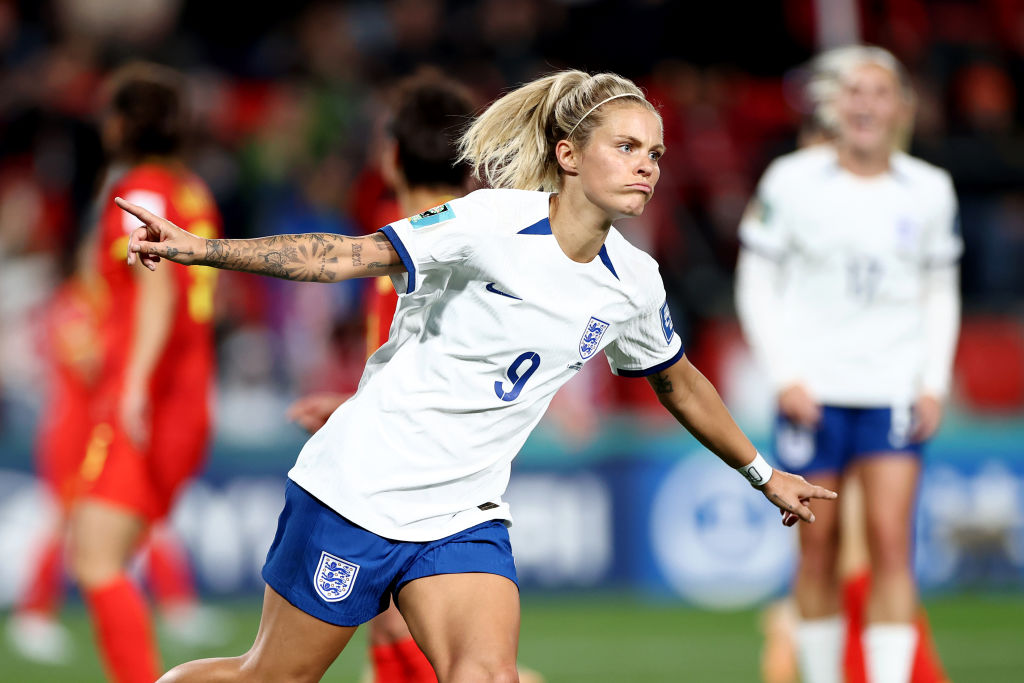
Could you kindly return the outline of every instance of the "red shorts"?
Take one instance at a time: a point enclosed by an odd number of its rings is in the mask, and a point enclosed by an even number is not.
[[[78,474],[81,484],[80,495],[97,498],[125,507],[152,521],[165,517],[184,484],[197,473],[204,461],[209,429],[209,415],[204,406],[186,407],[176,402],[174,406],[154,405],[149,447],[141,451],[112,420],[95,424]]]
[[[86,411],[86,402],[69,400],[58,397],[42,417],[36,451],[36,467],[39,474],[63,507],[67,507],[75,496],[79,481],[78,472],[85,454],[93,424]]]

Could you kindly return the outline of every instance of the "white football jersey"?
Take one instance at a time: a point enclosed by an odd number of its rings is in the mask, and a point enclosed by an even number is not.
[[[306,444],[289,476],[311,494],[349,520],[381,536],[403,541],[433,541],[491,519],[512,520],[501,497],[507,485],[512,461],[558,389],[602,349],[616,374],[641,376],[669,367],[684,354],[673,327],[656,261],[631,245],[612,226],[599,256],[588,263],[573,262],[560,248],[548,223],[549,193],[512,190],[480,190],[414,217],[383,227],[408,271],[392,278],[400,297],[388,340],[369,360],[357,391]]]
[[[841,168],[833,146],[819,145],[778,158],[766,171],[739,231],[744,248],[778,263],[781,279],[770,302],[755,290],[760,284],[738,282],[738,305],[749,339],[763,351],[777,386],[800,381],[823,403],[850,406],[880,406],[910,403],[922,390],[926,374],[939,377],[931,382],[941,389],[949,372],[951,349],[929,362],[925,314],[929,272],[956,266],[962,250],[953,182],[945,171],[900,152],[892,155],[890,172],[869,178],[859,177]],[[955,279],[950,287],[955,300]],[[939,367],[930,372],[928,362]],[[769,305],[773,310],[754,310]]]

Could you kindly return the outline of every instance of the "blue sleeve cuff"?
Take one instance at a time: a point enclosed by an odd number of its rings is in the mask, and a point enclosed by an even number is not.
[[[407,271],[407,283],[406,294],[412,293],[415,289],[415,281],[416,269],[414,261],[397,233],[390,224],[379,229],[388,239],[394,247]]]
[[[685,349],[681,343],[679,350],[674,354],[672,358],[647,369],[635,370],[627,370],[616,368],[616,374],[623,377],[644,377],[658,373],[674,365],[684,355]]]

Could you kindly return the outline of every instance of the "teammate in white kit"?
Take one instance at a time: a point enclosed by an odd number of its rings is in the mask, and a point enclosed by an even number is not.
[[[843,472],[856,465],[863,485],[872,581],[863,646],[871,683],[906,683],[916,643],[917,600],[911,561],[912,517],[922,444],[937,430],[949,384],[959,317],[958,261],[962,247],[956,220],[956,200],[948,173],[897,150],[912,121],[912,94],[901,66],[887,51],[854,46],[828,55],[822,61],[836,71],[838,91],[823,98],[823,115],[837,132],[834,142],[812,146],[777,159],[766,172],[740,230],[743,247],[737,273],[737,304],[748,341],[766,364],[779,397],[776,449],[780,464],[827,488],[838,489]],[[798,651],[805,682],[841,681],[842,630],[837,569],[838,509],[824,508],[816,525],[801,527],[801,557],[793,593],[803,620],[798,633]]]
[[[263,574],[267,582],[261,626],[252,649],[241,657],[199,661],[177,667],[161,680],[318,680],[360,625],[385,608],[391,594],[441,681],[515,681],[520,602],[507,531],[512,516],[502,499],[511,461],[557,389],[602,349],[617,374],[646,376],[668,410],[726,463],[736,468],[782,510],[784,524],[814,520],[807,501],[836,495],[788,473],[771,470],[732,420],[711,384],[688,362],[673,328],[656,262],[629,244],[612,225],[613,220],[641,214],[659,179],[658,160],[664,150],[660,117],[632,82],[614,75],[567,71],[536,80],[494,102],[469,128],[462,139],[463,156],[494,189],[478,191],[359,239],[318,233],[246,240],[203,240],[122,199],[117,203],[147,225],[134,232],[128,258],[155,268],[160,257],[305,281],[333,282],[355,277],[390,274],[401,296],[389,341],[369,361],[358,390],[306,444],[289,476],[285,507]]]

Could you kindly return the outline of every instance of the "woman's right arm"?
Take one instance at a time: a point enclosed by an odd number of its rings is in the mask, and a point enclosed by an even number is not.
[[[767,370],[770,379],[777,392],[778,406],[781,413],[797,423],[810,427],[820,420],[821,408],[800,381],[798,358],[792,358],[792,345],[779,313],[782,307],[781,295],[788,252],[791,248],[791,238],[788,233],[785,209],[793,193],[785,190],[793,186],[794,178],[784,170],[784,163],[778,159],[766,171],[759,184],[756,197],[752,199],[740,225],[740,239],[742,246],[736,269],[736,303],[739,320],[749,345]]]
[[[144,225],[131,233],[127,258],[129,265],[134,264],[137,258],[152,271],[162,257],[185,265],[203,265],[305,282],[337,282],[354,278],[402,273],[405,267],[391,242],[381,232],[359,238],[327,233],[315,233],[273,236],[253,239],[203,239],[136,205],[116,197],[115,202],[119,207],[138,218]]]
[[[748,248],[742,247],[736,270],[736,303],[738,316],[746,340],[766,368],[777,393],[780,412],[799,424],[812,427],[821,419],[821,408],[801,382],[790,358],[789,348],[779,314],[782,305],[779,293],[783,274],[781,265],[777,260]]]

